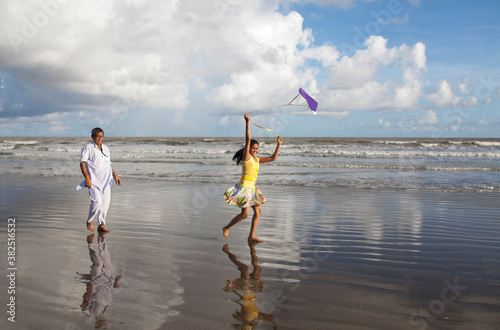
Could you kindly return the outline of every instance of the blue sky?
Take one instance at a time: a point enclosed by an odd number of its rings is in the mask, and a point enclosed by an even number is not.
[[[491,0],[472,1],[458,0],[341,0],[291,1],[279,0],[151,1],[133,0],[126,1],[64,0],[24,1],[7,0],[0,3],[0,136],[87,136],[93,127],[101,126],[108,136],[239,136],[243,134],[243,113],[271,107],[277,108],[255,114],[254,121],[284,136],[412,137],[500,137],[500,2]],[[300,86],[319,102],[318,114],[314,116],[306,107],[279,107],[295,97]],[[273,136],[269,132],[253,127],[252,131],[255,136]],[[304,104],[300,98],[293,103]]]

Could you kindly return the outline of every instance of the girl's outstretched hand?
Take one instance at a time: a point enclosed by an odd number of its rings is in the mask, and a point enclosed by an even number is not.
[[[279,135],[277,138],[277,142],[280,146],[282,144],[283,140]]]
[[[248,113],[245,113],[244,117],[247,122],[250,120],[250,115],[249,117]]]

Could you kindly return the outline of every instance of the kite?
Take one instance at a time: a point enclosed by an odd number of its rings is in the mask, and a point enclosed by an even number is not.
[[[318,104],[318,102],[316,101],[311,97],[301,88],[299,88],[299,94],[302,95],[308,104],[309,109],[313,111],[314,115],[316,115],[316,111]]]
[[[299,96],[301,96],[306,100],[308,108],[312,111],[315,116],[318,105],[318,102],[316,101],[311,97],[301,88],[299,88],[299,94],[295,97],[287,104],[281,106],[269,108],[253,111],[247,113],[254,113],[273,109],[282,107],[291,106],[306,106],[304,105],[300,105],[292,104],[292,102],[296,100]],[[268,130],[269,131],[273,133],[277,136],[278,136],[273,130],[260,126],[256,124],[250,119],[251,122],[256,126],[262,129]]]

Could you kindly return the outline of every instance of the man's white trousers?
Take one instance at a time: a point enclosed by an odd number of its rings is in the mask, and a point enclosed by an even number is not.
[[[91,201],[88,218],[87,222],[91,222],[93,218],[97,215],[97,225],[105,225],[105,221],[107,212],[109,208],[111,195],[111,187],[107,186],[103,195],[100,190],[96,187],[89,188],[89,196]]]

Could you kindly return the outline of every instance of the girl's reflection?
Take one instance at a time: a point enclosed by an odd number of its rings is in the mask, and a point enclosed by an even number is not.
[[[240,305],[241,309],[233,314],[233,317],[242,323],[233,325],[235,329],[253,329],[258,325],[258,321],[261,320],[270,322],[274,325],[274,329],[278,329],[278,325],[274,320],[272,315],[260,312],[255,304],[256,299],[255,294],[263,291],[265,283],[260,280],[261,268],[258,264],[258,259],[255,248],[256,243],[249,243],[251,258],[251,263],[253,267],[253,271],[249,274],[249,267],[241,262],[237,260],[236,256],[229,251],[229,245],[225,244],[222,250],[227,254],[229,258],[237,267],[240,272],[240,278],[225,281],[227,285],[222,289],[226,292],[231,292],[237,295],[239,299],[235,301]]]
[[[110,256],[106,244],[104,235],[99,235],[98,240],[98,252],[93,244],[94,234],[90,234],[87,238],[90,259],[92,263],[90,271],[90,274],[83,274],[77,273],[81,278],[82,281],[86,283],[87,289],[83,297],[83,301],[81,305],[82,311],[88,318],[92,316],[96,318],[95,328],[99,329],[106,326],[106,322],[104,315],[106,308],[111,304],[114,289],[119,287],[118,282],[122,276],[120,275],[115,278],[111,275],[112,267]]]

